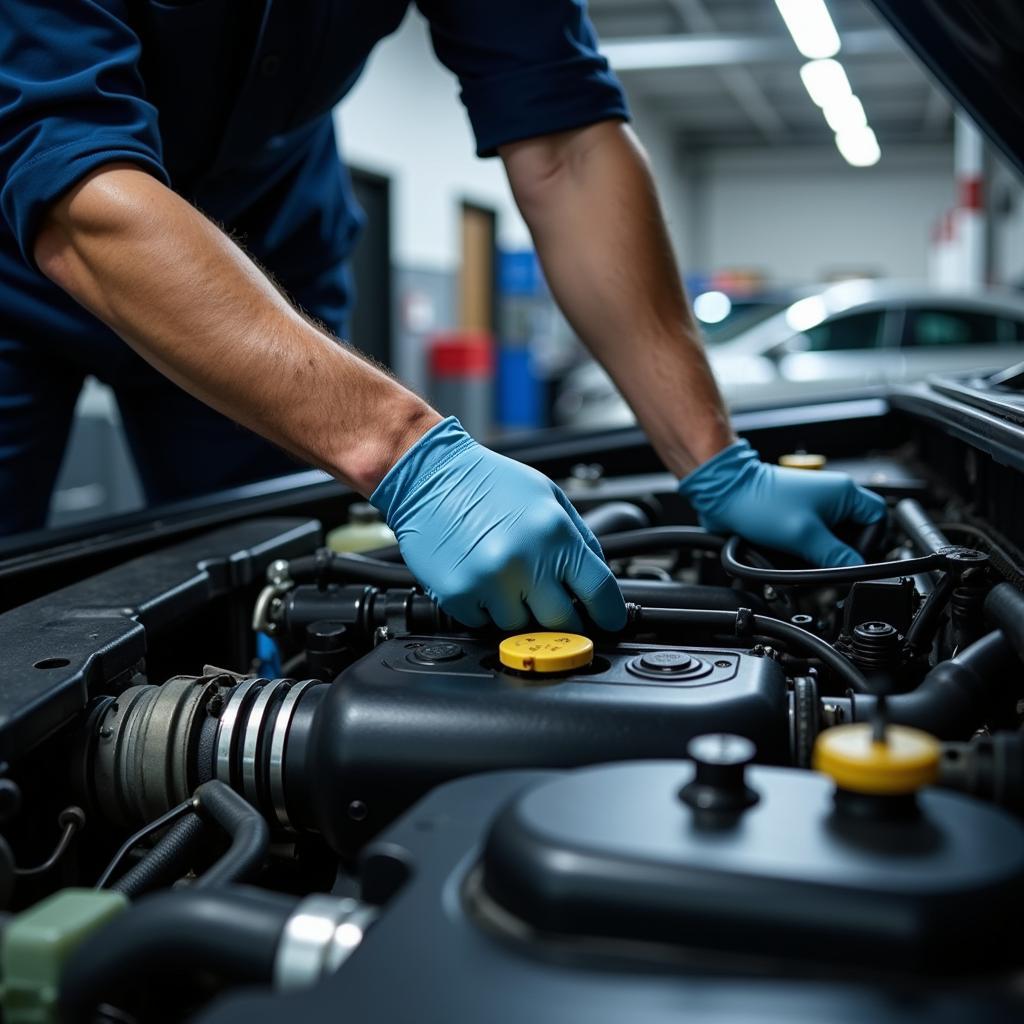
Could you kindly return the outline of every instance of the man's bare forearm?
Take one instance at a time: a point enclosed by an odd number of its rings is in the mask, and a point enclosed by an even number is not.
[[[110,327],[150,363],[196,397],[308,462],[324,469],[368,495],[403,452],[441,417],[420,399],[303,318],[232,241],[190,205],[151,176],[131,165],[108,165],[84,180],[53,207],[36,241],[35,254],[40,269]]]
[[[529,226],[552,291],[575,330],[612,375],[667,467],[681,477],[735,440],[685,298],[652,179],[643,154],[631,131],[621,124],[608,122],[575,131],[503,146],[501,151],[518,204]]]

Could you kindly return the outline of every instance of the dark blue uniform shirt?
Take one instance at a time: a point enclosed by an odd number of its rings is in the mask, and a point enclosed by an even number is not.
[[[118,390],[122,413],[140,463],[147,444],[132,437],[134,420],[153,409],[153,397],[162,386],[123,344],[38,271],[31,254],[46,208],[89,171],[116,160],[142,166],[231,231],[301,305],[342,332],[348,299],[346,264],[361,222],[336,145],[330,110],[351,89],[374,45],[400,25],[410,0],[4,0],[0,9],[0,404],[0,507],[13,483],[49,489],[70,416],[69,402],[87,372],[129,392],[144,385],[153,390],[134,414]],[[582,0],[419,0],[439,59],[457,75],[480,155],[490,155],[503,143],[628,115],[621,88],[598,51]],[[231,481],[218,472],[216,445],[208,456],[210,481],[195,480],[196,467],[162,466],[160,480],[141,470],[151,497],[167,497]],[[192,440],[205,444],[209,419]],[[55,421],[59,437],[40,440]]]

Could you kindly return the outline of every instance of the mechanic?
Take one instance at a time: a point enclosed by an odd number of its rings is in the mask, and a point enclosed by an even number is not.
[[[468,625],[524,626],[530,610],[543,625],[580,628],[574,596],[599,626],[616,630],[626,621],[623,601],[595,539],[560,490],[537,472],[489,450],[344,343],[350,255],[360,221],[339,156],[331,110],[352,86],[374,44],[400,26],[410,0],[164,0],[4,0],[0,34],[0,532],[41,526],[83,378],[90,373],[113,386],[149,501],[157,503],[294,469],[284,452],[324,469],[372,500],[396,532],[407,563],[447,611]],[[630,129],[625,96],[598,49],[582,0],[419,0],[439,59],[458,76],[480,156],[500,155],[553,293],[577,333],[610,372],[705,527],[803,555],[817,565],[856,563],[860,557],[830,531],[845,518],[864,524],[883,515],[884,502],[843,476],[767,466],[732,430],[685,300],[645,155]]]

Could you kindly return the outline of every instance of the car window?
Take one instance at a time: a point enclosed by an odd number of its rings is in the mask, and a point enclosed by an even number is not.
[[[1000,340],[1010,344],[1019,344],[1024,343],[1024,321],[1012,319],[1002,319],[1000,326]]]
[[[996,315],[981,312],[949,309],[909,309],[906,316],[902,344],[910,348],[929,348],[980,345],[990,345],[1012,340],[1004,323]]]
[[[878,348],[881,344],[883,317],[882,311],[872,311],[834,317],[804,331],[802,336],[808,341],[802,346],[804,351],[820,352],[861,350]]]

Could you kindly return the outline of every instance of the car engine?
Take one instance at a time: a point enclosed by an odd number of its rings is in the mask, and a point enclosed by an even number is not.
[[[913,1020],[1020,1019],[1024,882],[1024,529],[1019,475],[971,447],[945,448],[921,426],[909,442],[845,453],[831,463],[887,497],[888,519],[847,539],[864,553],[864,565],[820,570],[700,529],[663,473],[604,472],[591,462],[550,464],[601,541],[628,603],[630,620],[623,634],[466,630],[439,611],[391,547],[354,554],[324,547],[321,521],[303,515],[252,516],[169,543],[14,606],[0,616],[0,832],[1,966],[4,1021],[322,1021],[721,1020]]]

